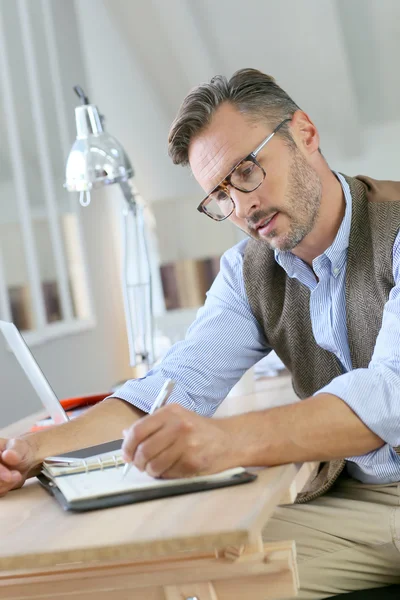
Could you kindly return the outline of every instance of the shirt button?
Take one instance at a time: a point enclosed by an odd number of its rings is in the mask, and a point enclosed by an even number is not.
[[[339,268],[334,268],[333,271],[334,275],[337,275],[339,272],[340,271]]]

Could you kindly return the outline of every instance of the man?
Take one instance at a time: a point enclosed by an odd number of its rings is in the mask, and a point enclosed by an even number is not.
[[[319,135],[313,122],[269,76],[250,68],[237,72],[229,81],[220,76],[192,91],[184,101],[170,131],[169,148],[174,164],[189,164],[206,196],[197,209],[215,220],[229,219],[251,237],[226,252],[221,262],[221,270],[184,342],[174,345],[160,365],[141,380],[128,382],[118,393],[70,423],[16,440],[3,440],[0,470],[0,494],[19,486],[45,456],[118,437],[123,428],[125,457],[153,476],[172,477],[212,472],[239,465],[274,465],[297,461],[325,461],[295,506],[279,508],[264,532],[265,540],[297,539],[302,599],[324,598],[342,592],[400,582],[399,538],[400,534],[400,459],[395,450],[400,443],[400,183],[377,182],[365,177],[350,179],[332,171],[319,149]],[[292,373],[294,385],[302,403],[216,420],[208,419],[243,372],[274,348]],[[150,416],[146,414],[167,376],[177,382],[169,404]]]

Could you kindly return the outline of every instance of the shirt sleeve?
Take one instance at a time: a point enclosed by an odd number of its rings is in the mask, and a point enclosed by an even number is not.
[[[329,393],[337,396],[344,400],[365,424],[383,440],[393,447],[400,445],[400,306],[400,233],[398,233],[393,248],[393,273],[395,284],[391,291],[383,312],[382,326],[377,338],[375,348],[368,368],[353,370],[336,378],[316,393]]]
[[[125,400],[148,413],[166,378],[172,378],[176,384],[168,402],[178,403],[187,408],[205,416],[211,416],[236,382],[240,379],[244,372],[269,353],[270,349],[267,345],[264,335],[249,306],[243,279],[243,255],[247,240],[244,240],[226,252],[222,257],[220,271],[207,294],[206,302],[199,311],[184,340],[175,344],[167,353],[159,365],[154,368],[143,378],[128,381],[112,395]]]

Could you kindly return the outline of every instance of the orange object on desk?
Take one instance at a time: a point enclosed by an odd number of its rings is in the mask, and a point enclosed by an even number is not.
[[[111,392],[100,394],[91,394],[82,396],[67,398],[60,400],[62,406],[71,420],[85,411],[91,406],[105,399]],[[37,431],[42,430],[52,425],[53,425],[52,419],[49,417],[40,421],[33,425],[30,431]]]

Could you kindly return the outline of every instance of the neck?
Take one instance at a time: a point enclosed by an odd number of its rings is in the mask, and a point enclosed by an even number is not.
[[[292,252],[312,267],[312,263],[314,259],[322,254],[333,243],[344,217],[346,204],[341,184],[334,174],[330,170],[323,176],[321,176],[322,188],[322,194],[320,208],[316,221],[312,230]]]

